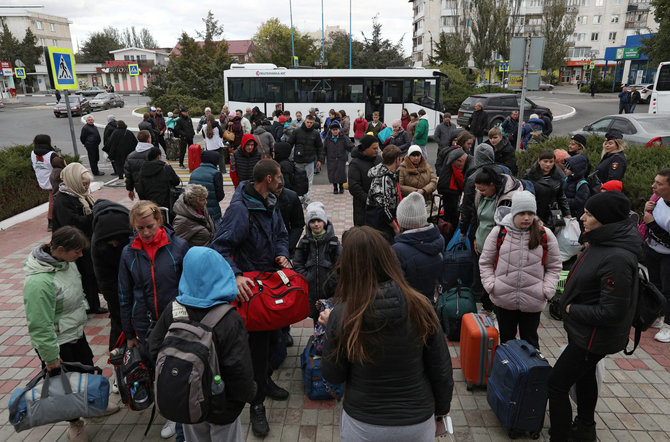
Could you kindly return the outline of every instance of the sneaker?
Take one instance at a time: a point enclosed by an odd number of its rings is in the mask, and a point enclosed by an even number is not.
[[[654,336],[654,339],[660,342],[666,343],[670,342],[670,325],[664,323],[661,328],[659,332]]]
[[[172,437],[176,434],[176,423],[168,420],[163,427],[160,434],[161,438],[166,439],[168,439]]]
[[[290,333],[286,333],[285,335],[286,341],[286,347],[291,347],[294,345],[294,341],[292,336]]]
[[[271,377],[268,378],[267,386],[266,395],[272,399],[282,401],[287,400],[289,396],[289,392],[279,386],[273,381]]]
[[[650,327],[651,328],[661,329],[664,323],[664,317],[658,317]]]
[[[258,404],[256,405],[251,405],[250,410],[250,421],[252,426],[252,430],[253,434],[257,437],[265,437],[269,432],[269,427],[266,416],[264,404]]]
[[[81,418],[76,421],[72,422],[71,421],[68,429],[66,433],[69,441],[74,442],[89,442],[89,438],[85,430],[84,426],[84,422]]]
[[[580,421],[578,415],[572,424],[570,428],[569,435],[570,440],[577,442],[593,442],[597,441],[596,430],[596,426],[595,421],[589,424],[585,424],[581,421]]]
[[[112,385],[112,393],[117,394],[119,393],[119,390],[118,385],[116,380],[115,379]]]

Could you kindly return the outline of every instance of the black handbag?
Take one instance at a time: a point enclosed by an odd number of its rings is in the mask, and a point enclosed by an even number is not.
[[[558,203],[553,203],[550,209],[550,217],[548,221],[548,227],[552,229],[565,226],[565,221],[562,212],[558,207]]]

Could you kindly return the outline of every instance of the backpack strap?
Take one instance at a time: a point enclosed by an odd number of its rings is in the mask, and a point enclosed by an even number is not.
[[[204,318],[200,322],[201,324],[206,326],[210,328],[214,328],[223,318],[226,314],[235,309],[234,305],[228,304],[219,304],[208,312]]]
[[[576,186],[576,192],[580,188],[582,184],[588,184],[588,181],[583,179],[584,180],[579,181]]]
[[[494,264],[494,271],[496,270],[499,256],[501,247],[505,238],[507,231],[505,227],[501,226],[500,230],[499,230],[496,242],[496,254]]]

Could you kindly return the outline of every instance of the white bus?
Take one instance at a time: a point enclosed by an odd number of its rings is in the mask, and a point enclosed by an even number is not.
[[[649,114],[670,114],[670,61],[667,62],[661,62],[658,67],[655,77],[654,86],[650,100],[648,111]]]
[[[424,109],[430,126],[430,135],[441,120],[442,100],[441,91],[448,77],[439,71],[420,68],[360,69],[288,69],[269,64],[232,64],[230,69],[224,72],[225,99],[231,111],[256,106],[269,117],[279,102],[294,118],[296,110],[306,116],[310,107],[318,108],[325,117],[330,109],[345,111],[352,121],[350,136],[353,136],[353,120],[362,112],[368,121],[372,121],[372,112],[379,111],[381,120],[389,126],[392,120],[401,118],[403,107],[411,113]]]

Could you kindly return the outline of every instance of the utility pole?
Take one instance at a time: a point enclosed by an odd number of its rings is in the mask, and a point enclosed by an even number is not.
[[[525,58],[523,70],[522,83],[521,97],[519,109],[519,119],[517,131],[517,136],[516,151],[520,150],[520,146],[522,141],[522,123],[524,118],[525,96],[526,98],[527,78],[530,59],[531,39],[530,34],[525,37],[526,48],[525,46]]]

